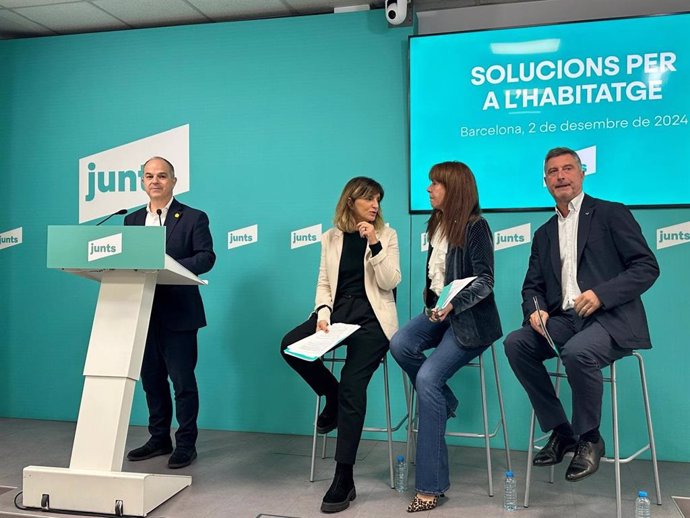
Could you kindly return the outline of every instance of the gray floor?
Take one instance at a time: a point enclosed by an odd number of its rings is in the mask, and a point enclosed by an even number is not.
[[[315,483],[308,482],[311,437],[201,430],[198,444],[199,458],[190,467],[174,472],[193,476],[193,484],[148,515],[156,518],[285,517],[303,518],[325,516],[319,512],[319,504],[330,483],[334,465],[332,458],[318,459]],[[22,468],[28,465],[64,467],[68,465],[74,431],[74,423],[28,420],[0,419],[0,516],[68,516],[72,515],[16,510],[13,499],[21,487]],[[616,516],[612,465],[604,463],[596,475],[575,484],[563,481],[565,464],[556,469],[556,483],[548,484],[546,470],[535,470],[529,509],[519,508],[517,515],[525,517],[591,518]],[[439,518],[516,516],[502,511],[502,475],[505,459],[502,450],[493,453],[496,497],[488,498],[484,452],[481,448],[450,447],[453,486],[436,510],[413,516]],[[355,478],[358,496],[349,509],[337,515],[344,517],[372,517],[381,518],[406,516],[405,508],[413,493],[399,494],[388,487],[386,442],[363,441],[355,471]],[[690,467],[687,463],[660,463],[663,506],[653,505],[652,516],[656,518],[681,516],[671,499],[672,495],[690,495]],[[650,462],[635,461],[622,467],[625,518],[633,516],[633,502],[638,489],[647,489],[654,500]],[[165,456],[137,463],[124,462],[123,471],[169,473]],[[517,479],[520,503],[523,499],[526,454],[515,451],[512,458]],[[128,448],[138,446],[147,439],[146,429],[131,427],[128,439]],[[396,454],[404,451],[404,443],[395,443]]]

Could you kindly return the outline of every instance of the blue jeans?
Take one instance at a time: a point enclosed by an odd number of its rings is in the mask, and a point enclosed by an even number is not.
[[[423,313],[410,321],[395,334],[390,343],[391,354],[410,378],[417,393],[419,414],[417,444],[415,488],[418,492],[431,495],[440,495],[450,487],[447,446],[445,440],[446,423],[457,407],[458,400],[446,383],[459,369],[481,354],[487,347],[471,348],[461,347],[456,341],[448,320],[440,323],[431,322],[427,316]],[[427,357],[423,351],[435,347],[434,351]]]

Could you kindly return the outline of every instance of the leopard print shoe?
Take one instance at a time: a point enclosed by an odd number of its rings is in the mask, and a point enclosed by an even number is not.
[[[437,507],[439,497],[435,495],[432,500],[422,500],[416,495],[413,500],[407,507],[407,512],[410,513],[424,511],[429,511]]]

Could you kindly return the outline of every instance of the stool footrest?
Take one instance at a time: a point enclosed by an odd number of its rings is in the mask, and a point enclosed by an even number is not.
[[[618,462],[621,464],[627,463],[633,460],[646,451],[650,451],[650,445],[649,443],[643,447],[636,452],[629,456],[625,458],[619,458]],[[601,458],[601,462],[616,463],[615,459],[610,457],[605,456]]]

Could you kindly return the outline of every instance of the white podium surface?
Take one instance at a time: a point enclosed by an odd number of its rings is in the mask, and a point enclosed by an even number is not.
[[[166,255],[164,270],[77,269],[65,270],[101,282],[84,370],[85,379],[69,468],[30,466],[23,469],[23,504],[27,507],[136,516],[144,516],[193,482],[189,476],[121,472],[135,384],[140,372],[156,283],[202,285],[203,281]]]

